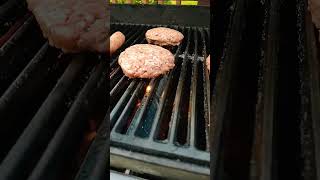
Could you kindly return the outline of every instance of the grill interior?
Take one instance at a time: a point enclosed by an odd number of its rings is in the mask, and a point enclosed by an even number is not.
[[[221,66],[218,72],[213,99],[213,122],[224,125],[219,131],[215,131],[213,145],[220,148],[215,153],[212,160],[216,171],[210,172],[218,179],[320,179],[319,153],[319,102],[319,76],[319,45],[316,41],[317,36],[314,30],[307,7],[307,1],[282,1],[274,0],[262,1],[238,0],[231,4],[233,11],[226,38]],[[228,2],[224,3],[220,0],[220,7],[228,6]],[[218,28],[213,27],[215,32]]]
[[[117,62],[118,55],[126,48],[134,44],[147,43],[144,35],[147,30],[157,26],[153,25],[145,25],[118,23],[111,24],[111,32],[120,31],[124,33],[127,40],[121,49],[113,56],[111,64],[110,85],[111,89],[110,96],[111,100],[110,104],[111,112],[110,117],[111,121],[111,146],[127,150],[128,151],[134,151],[166,159],[175,160],[209,168],[209,113],[209,75],[204,62],[204,58],[208,55],[210,45],[209,42],[209,29],[204,27],[164,26],[176,29],[184,34],[185,38],[181,44],[171,50],[175,56],[175,68],[167,74],[160,77],[148,80],[140,79],[130,79],[126,78]]]
[[[107,150],[106,138],[107,124],[103,120],[107,110],[105,95],[107,84],[107,69],[106,57],[102,55],[89,53],[67,55],[48,45],[48,42],[44,39],[35,19],[26,9],[25,4],[17,1],[7,1],[0,5],[0,60],[0,117],[1,121],[0,134],[1,145],[0,150],[0,168],[1,180],[26,179],[85,179],[89,177],[102,177],[105,173],[107,158],[105,154]]]

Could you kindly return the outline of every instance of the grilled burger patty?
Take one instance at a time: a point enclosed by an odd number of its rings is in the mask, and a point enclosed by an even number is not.
[[[159,28],[154,28],[147,31],[145,35],[147,40],[149,44],[153,44],[161,46],[175,46],[180,44],[184,37],[182,33],[173,29],[161,27],[157,27]]]
[[[125,35],[118,31],[116,32],[111,35],[108,43],[110,43],[109,46],[109,52],[111,56],[116,50],[122,46],[125,41]]]
[[[158,46],[149,44],[137,44],[128,48],[120,54],[118,62],[122,69],[125,75],[130,78],[153,78],[165,73],[172,69],[175,66],[174,61],[174,57],[172,53],[168,50]]]
[[[32,11],[42,31],[44,37],[49,40],[49,44],[61,49],[65,52],[78,52],[83,51],[106,52],[107,46],[107,37],[108,31],[106,26],[107,20],[107,7],[105,1],[93,0],[51,0],[27,0],[28,4],[28,8]]]

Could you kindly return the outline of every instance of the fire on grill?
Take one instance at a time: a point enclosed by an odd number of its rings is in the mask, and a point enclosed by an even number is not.
[[[209,101],[209,72],[206,65],[206,59],[209,54],[210,48],[209,19],[209,8],[199,7],[192,9],[188,7],[176,7],[136,6],[123,5],[119,6],[111,6],[111,32],[120,31],[126,35],[126,43],[111,57],[110,70],[110,164],[112,170],[127,169],[144,177],[153,177],[187,179],[209,179],[209,111],[210,106]],[[151,43],[146,38],[146,31],[157,27],[163,27],[172,29],[157,29],[175,33],[173,29],[182,33],[184,37],[180,44],[169,48],[174,57],[174,67],[167,73],[151,79],[127,78],[118,63],[119,54],[132,45]],[[203,20],[198,22],[188,19],[198,13],[203,15]],[[144,17],[140,14],[153,14],[153,17]],[[136,16],[132,14],[128,20],[129,12],[137,12]]]

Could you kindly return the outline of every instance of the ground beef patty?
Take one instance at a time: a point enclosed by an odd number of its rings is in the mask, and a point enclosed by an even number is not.
[[[108,11],[108,6],[104,1],[94,0],[27,0],[29,9],[31,10],[40,26],[44,37],[48,39],[50,45],[61,49],[65,52],[74,53],[84,51],[91,51],[105,53],[107,48],[107,36],[108,32],[107,25],[108,20],[106,11]]]
[[[206,59],[206,64],[207,68],[209,71],[210,73],[210,54]]]
[[[167,72],[174,67],[174,57],[172,53],[168,50],[161,47],[155,45],[145,44],[138,44],[130,47],[121,53],[119,57],[118,62],[126,76],[132,78],[153,78],[158,76]]]
[[[161,27],[157,27],[159,28],[154,28],[147,31],[145,35],[148,42],[148,43],[157,45],[162,46],[175,46],[180,44],[184,37],[182,33],[173,29]]]

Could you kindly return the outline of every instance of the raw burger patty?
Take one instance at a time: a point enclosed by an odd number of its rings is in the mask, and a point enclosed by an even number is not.
[[[182,33],[178,31],[169,28],[159,27],[158,28],[154,28],[147,31],[145,35],[147,40],[149,44],[153,44],[161,46],[175,46],[180,44],[184,37]]]
[[[167,72],[174,67],[174,57],[172,53],[168,50],[161,47],[155,45],[145,44],[138,44],[130,47],[121,53],[119,57],[118,62],[126,76],[132,78],[153,78],[158,76]]]
[[[49,40],[49,44],[61,49],[65,52],[78,52],[83,51],[106,52],[107,46],[107,36],[108,32],[106,22],[107,24],[107,7],[105,1],[97,0],[27,0],[28,4],[28,8],[32,11],[42,31],[44,37]]]
[[[320,34],[320,0],[308,0],[309,7],[308,5],[309,11],[310,11],[312,16],[312,20],[316,27],[319,31]],[[319,42],[320,40],[320,35],[319,37]]]
[[[210,54],[206,59],[206,64],[207,68],[209,71],[210,73]]]

